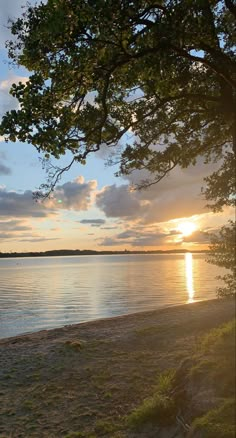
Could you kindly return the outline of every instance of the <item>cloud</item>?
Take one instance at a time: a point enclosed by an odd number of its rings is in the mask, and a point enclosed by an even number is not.
[[[1,0],[1,7],[0,30],[0,49],[4,48],[6,40],[10,39],[14,39],[10,31],[9,26],[9,19],[14,20],[21,16],[24,12],[24,8],[28,1],[24,0]],[[41,0],[42,4],[46,2],[46,0]],[[36,3],[35,1],[30,3],[32,4]]]
[[[153,200],[149,208],[145,213],[144,221],[148,223],[157,222],[162,222],[177,218],[187,217],[206,212],[205,204],[206,204],[205,200],[201,198],[198,191],[199,187],[186,186],[185,190],[181,192],[181,191],[178,187],[167,193],[163,197],[161,194],[155,198]]]
[[[1,231],[12,231],[10,232],[22,231],[31,230],[32,228],[31,226],[27,225],[25,225],[24,221],[15,219],[17,220],[10,220],[4,221],[0,220],[0,227]]]
[[[113,217],[138,221],[147,224],[162,222],[177,218],[193,216],[193,215],[206,213],[206,202],[201,193],[201,188],[204,184],[203,179],[212,172],[216,168],[217,164],[205,164],[201,157],[195,166],[191,166],[187,169],[175,168],[172,173],[157,184],[152,186],[145,190],[137,190],[131,191],[129,186],[124,184],[120,186],[113,185],[104,187],[97,195],[96,205],[109,217]],[[136,171],[130,175],[124,177],[129,183],[135,185],[147,177],[147,172],[141,171]]]
[[[144,208],[144,204],[147,204],[138,198],[138,194],[129,191],[129,187],[126,185],[116,186],[115,184],[110,186],[106,186],[101,192],[97,194],[96,201],[96,205],[105,213],[107,217],[118,217],[122,218],[133,217],[138,217],[138,216]]]
[[[0,237],[1,241],[10,240],[10,239],[15,241],[22,242],[33,242],[31,243],[53,240],[59,240],[61,237],[48,237],[40,233],[36,233],[35,226],[33,227],[30,223],[28,219],[12,219],[8,220],[0,220]]]
[[[22,219],[18,220],[19,219],[14,219],[12,220],[0,220],[0,231],[1,229],[0,238],[2,240],[15,239],[15,240],[25,235],[25,232],[29,232],[30,231],[32,235],[32,227]]]
[[[10,175],[11,173],[11,169],[0,162],[0,175]]]
[[[86,182],[81,175],[71,182],[67,182],[61,186],[57,186],[54,192],[54,198],[47,203],[48,206],[59,209],[75,210],[79,211],[84,210],[88,210],[92,202],[93,193],[97,186],[97,181],[93,180]]]
[[[157,234],[153,234],[147,233],[146,235],[135,238],[132,242],[132,246],[138,247],[136,246],[149,247],[154,247],[163,245],[167,243],[167,235],[162,233]]]
[[[113,230],[117,228],[116,226],[109,226],[105,227],[101,227],[102,230]]]
[[[117,239],[127,239],[135,237],[140,234],[136,231],[132,230],[127,230],[123,232],[118,234],[117,237]]]
[[[61,210],[87,210],[91,204],[92,200],[93,192],[97,185],[96,181],[91,181],[85,182],[82,177],[75,178],[75,180],[56,187],[54,199],[49,199],[42,203],[34,201],[32,192],[29,190],[19,193],[15,191],[9,191],[4,187],[0,187],[0,217],[6,218],[7,217],[21,217],[28,218],[26,217],[43,218],[57,214]],[[101,224],[106,223],[103,220]]]
[[[19,239],[20,242],[27,242],[31,243],[40,242],[56,240],[60,240],[60,238],[59,237],[55,238],[41,237],[37,237],[35,238],[27,238]]]
[[[99,244],[99,246],[103,246],[107,247],[108,246],[112,247],[120,245],[128,245],[131,243],[127,240],[128,241],[122,240],[124,241],[120,242],[114,237],[115,238],[105,237],[104,240],[103,238]]]
[[[181,217],[186,217],[205,212],[205,201],[201,197],[199,193],[201,187],[187,186],[184,191],[180,190],[178,186],[168,191],[161,191],[157,185],[155,192],[141,191],[130,192],[127,185],[118,186],[114,185],[111,186],[106,186],[101,192],[97,194],[96,203],[97,207],[103,211],[107,217],[136,219],[145,223],[149,223],[162,222]]]
[[[111,237],[106,237],[102,239],[99,244],[101,246],[120,246],[143,247],[155,247],[168,244],[169,245],[176,243],[169,238],[174,235],[172,231],[161,231],[160,227],[156,227],[151,230],[147,228],[143,227],[134,227],[136,228],[131,228],[115,235]]]
[[[196,230],[198,231],[193,232],[191,235],[183,237],[183,242],[199,244],[207,244],[210,242],[209,235],[206,231]]]
[[[86,224],[93,226],[100,226],[106,223],[107,222],[103,219],[82,219],[84,220],[80,220],[79,223],[87,225]]]
[[[0,217],[40,217],[42,218],[48,216],[52,211],[51,209],[47,209],[45,204],[36,203],[33,199],[31,191],[26,191],[22,193],[18,193],[13,191],[8,191],[4,188],[0,188]]]
[[[25,83],[28,81],[28,77],[23,76],[13,75],[11,74],[9,78],[0,81],[0,120],[4,114],[8,111],[19,108],[19,104],[18,100],[9,94],[9,91],[13,83],[17,83],[20,82]],[[0,136],[0,141],[3,142],[4,140],[4,136]]]
[[[8,233],[4,233],[0,232],[0,239],[2,240],[6,240],[13,237],[12,234]]]

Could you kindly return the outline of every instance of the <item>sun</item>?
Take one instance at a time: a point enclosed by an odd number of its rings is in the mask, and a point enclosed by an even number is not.
[[[186,222],[182,222],[178,225],[177,230],[181,232],[183,236],[188,236],[192,234],[197,228],[195,224],[194,223],[189,221],[184,221]]]

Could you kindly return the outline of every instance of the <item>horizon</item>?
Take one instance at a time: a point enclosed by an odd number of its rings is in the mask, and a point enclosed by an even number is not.
[[[156,249],[150,250],[126,250],[128,249],[120,250],[105,250],[83,249],[54,249],[43,251],[18,252],[11,251],[7,252],[0,251],[0,257],[7,255],[13,255],[17,254],[22,255],[32,254],[47,255],[53,256],[59,253],[73,253],[71,254],[64,254],[66,256],[75,255],[90,255],[94,254],[94,255],[98,254],[98,255],[102,254],[106,255],[125,254],[123,255],[130,254],[138,254],[173,253],[180,253],[178,254],[185,253],[206,253],[210,251],[206,249],[200,249],[190,250],[183,248],[181,249],[177,249],[163,250],[159,249],[155,250]],[[77,252],[80,253],[85,253],[83,254],[72,254]],[[50,254],[54,252],[56,254]]]

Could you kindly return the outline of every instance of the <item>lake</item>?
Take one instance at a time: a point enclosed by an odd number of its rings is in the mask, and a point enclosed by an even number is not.
[[[201,300],[216,298],[215,291],[220,282],[214,278],[224,271],[218,267],[206,263],[204,254],[188,254],[170,254],[108,255],[24,258],[0,259],[0,338],[11,336],[18,334],[53,328],[85,321],[166,307]]]

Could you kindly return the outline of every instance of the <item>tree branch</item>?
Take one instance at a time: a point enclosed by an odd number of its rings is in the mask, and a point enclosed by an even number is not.
[[[226,0],[224,1],[227,8],[233,15],[236,19],[236,5],[232,2],[234,1],[228,0]]]

